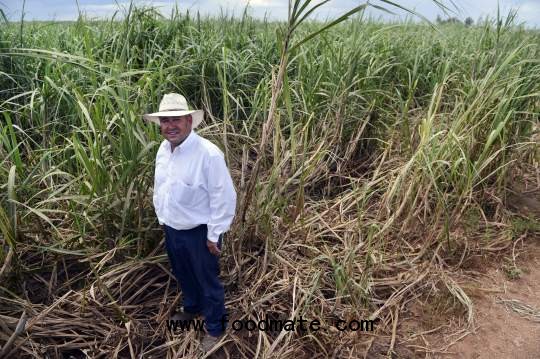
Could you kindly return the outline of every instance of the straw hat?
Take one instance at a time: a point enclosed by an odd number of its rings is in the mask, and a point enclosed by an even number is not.
[[[172,117],[188,115],[188,114],[192,115],[192,129],[196,128],[200,124],[203,119],[204,114],[202,110],[189,110],[185,97],[179,94],[175,93],[168,93],[170,94],[165,94],[159,105],[159,111],[157,112],[143,115],[143,119],[159,124],[159,117]]]

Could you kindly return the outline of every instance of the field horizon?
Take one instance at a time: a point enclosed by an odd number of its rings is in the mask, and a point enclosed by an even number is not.
[[[166,258],[162,235],[152,205],[154,158],[162,139],[157,125],[142,121],[142,114],[155,111],[164,93],[183,93],[192,107],[205,110],[205,122],[195,131],[223,150],[239,197],[237,214],[224,242],[221,268],[230,320],[318,320],[323,330],[230,331],[212,356],[240,358],[436,357],[455,344],[453,333],[463,333],[475,327],[474,291],[463,280],[492,265],[500,265],[509,281],[524,276],[515,252],[537,242],[540,234],[539,120],[540,108],[540,32],[513,25],[513,16],[468,26],[461,24],[387,24],[351,17],[319,33],[325,22],[265,22],[248,16],[205,18],[175,12],[166,20],[153,8],[132,7],[122,21],[0,22],[0,357],[42,358],[131,357],[200,357],[198,331],[168,332],[167,320],[182,299]],[[373,333],[334,329],[336,320],[377,321]],[[445,333],[437,352],[424,346],[419,333]],[[409,333],[403,324],[412,318],[412,308],[423,313]]]

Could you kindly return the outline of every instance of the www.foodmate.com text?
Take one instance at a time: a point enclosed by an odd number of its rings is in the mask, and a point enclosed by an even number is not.
[[[260,331],[311,331],[315,332],[321,329],[321,323],[318,319],[308,320],[300,316],[299,318],[278,320],[266,318],[259,320],[247,319],[237,319],[230,322],[230,326],[233,330],[238,331],[244,330],[251,331],[259,330]],[[348,320],[338,319],[333,322],[333,326],[339,331],[362,331],[374,331],[377,320],[352,319]],[[178,331],[193,330],[200,331],[204,330],[205,324],[204,319],[193,319],[189,320],[167,320],[167,327],[169,331]],[[221,319],[222,330],[225,330],[229,324],[229,318],[225,314]]]

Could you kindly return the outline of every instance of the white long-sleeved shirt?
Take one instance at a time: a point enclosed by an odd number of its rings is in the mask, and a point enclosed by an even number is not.
[[[157,217],[160,224],[165,224],[178,230],[190,229],[202,224],[208,224],[208,239],[213,242],[217,242],[220,235],[229,229],[235,213],[236,203],[236,194],[233,183],[225,162],[223,154],[219,148],[209,141],[199,136],[192,130],[187,138],[171,152],[171,145],[168,140],[164,140],[159,147],[156,157],[155,175],[153,201]]]

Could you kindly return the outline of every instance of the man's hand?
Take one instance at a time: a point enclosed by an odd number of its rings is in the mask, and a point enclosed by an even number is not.
[[[207,240],[207,246],[209,250],[213,255],[218,256],[220,255],[221,251],[218,247],[217,244],[209,240]]]

